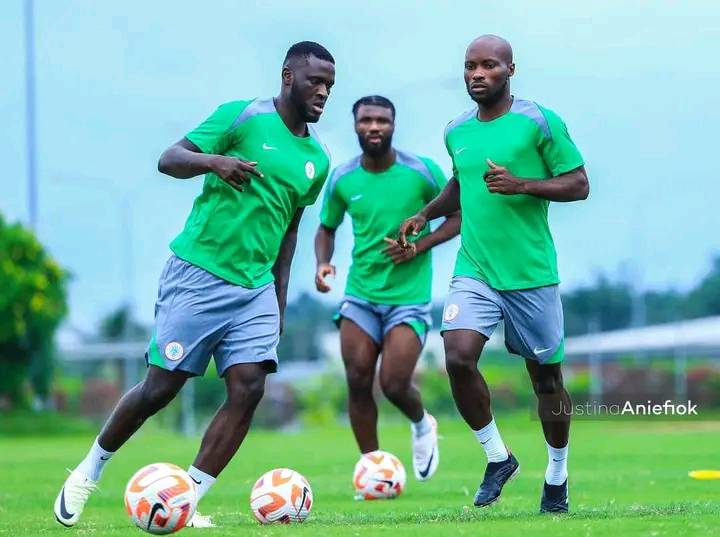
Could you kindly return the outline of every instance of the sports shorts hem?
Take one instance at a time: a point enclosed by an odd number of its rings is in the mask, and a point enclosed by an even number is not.
[[[442,329],[440,331],[441,336],[448,332],[460,330],[471,330],[476,332],[489,339],[494,331],[488,331],[487,333],[480,329],[475,326],[469,326],[465,327],[461,326],[457,327]]]
[[[249,364],[262,364],[266,372],[271,374],[277,372],[278,368],[278,361],[277,357],[266,357],[250,360],[245,360],[243,359],[235,361],[231,361],[228,363],[224,363],[222,369],[218,369],[218,376],[223,377],[229,368],[236,365]]]

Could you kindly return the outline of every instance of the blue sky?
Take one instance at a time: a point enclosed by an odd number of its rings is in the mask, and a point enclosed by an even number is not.
[[[336,85],[318,129],[338,165],[358,152],[349,108],[357,97],[374,92],[389,96],[397,106],[396,146],[434,158],[448,172],[451,165],[442,145],[444,124],[471,106],[462,83],[463,54],[468,41],[482,33],[499,33],[513,43],[517,67],[512,93],[537,101],[561,114],[585,157],[593,191],[588,202],[551,206],[551,220],[565,290],[593,280],[599,272],[630,275],[644,287],[690,287],[707,271],[712,253],[720,252],[718,205],[720,166],[714,158],[720,113],[718,54],[720,50],[720,4],[709,2],[586,2],[517,0],[509,5],[487,1],[235,2],[126,1],[120,4],[73,1],[36,0],[38,135],[40,198],[39,234],[56,258],[74,274],[71,290],[71,322],[90,330],[101,316],[130,295],[141,320],[151,321],[158,277],[168,254],[167,244],[181,228],[202,180],[175,181],[156,173],[157,156],[223,101],[277,94],[282,57],[290,44],[306,38],[322,42],[337,60]],[[25,149],[22,0],[5,0],[0,7],[0,44],[3,51],[0,111],[7,127],[0,132],[1,185],[0,210],[10,220],[26,220]],[[318,206],[311,208],[304,219],[291,281],[291,295],[313,288],[312,236],[317,225]],[[444,298],[457,242],[443,246],[435,257],[434,298]],[[336,260],[340,273],[331,300],[339,299],[349,263],[351,240],[347,223],[339,234]]]

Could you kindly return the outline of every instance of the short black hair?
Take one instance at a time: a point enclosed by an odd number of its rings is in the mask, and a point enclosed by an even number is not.
[[[308,41],[304,41],[293,44],[288,50],[284,62],[287,62],[292,59],[297,58],[306,58],[313,56],[321,60],[325,60],[334,64],[335,62],[334,58],[326,48],[316,42]]]
[[[371,96],[366,96],[359,99],[355,102],[352,108],[353,117],[357,117],[357,112],[360,106],[365,105],[369,105],[378,106],[390,109],[394,120],[396,113],[394,105],[388,98],[378,95],[369,95]]]

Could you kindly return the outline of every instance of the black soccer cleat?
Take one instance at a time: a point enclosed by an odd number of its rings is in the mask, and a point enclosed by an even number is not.
[[[519,473],[519,463],[513,454],[508,449],[509,457],[505,461],[488,463],[483,480],[474,498],[474,505],[477,507],[484,507],[493,503],[499,499],[502,489],[505,484]]]
[[[568,498],[568,483],[566,479],[562,485],[551,485],[546,482],[544,484],[540,507],[540,513],[567,513],[569,509]]]

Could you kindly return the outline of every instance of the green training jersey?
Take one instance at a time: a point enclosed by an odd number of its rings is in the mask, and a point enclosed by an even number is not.
[[[392,305],[423,304],[430,301],[432,271],[430,251],[424,252],[407,262],[395,265],[389,256],[382,251],[387,247],[384,237],[396,238],[399,226],[405,219],[415,214],[444,188],[446,180],[441,170],[433,161],[405,152],[396,150],[396,159],[393,165],[385,171],[378,173],[367,172],[361,165],[361,155],[332,170],[325,193],[321,214],[321,223],[325,226],[334,229],[340,225],[346,212],[351,216],[354,238],[352,260],[345,293],[377,304]],[[417,237],[428,234],[427,229]]]
[[[548,224],[548,201],[533,196],[490,193],[482,175],[488,170],[487,159],[507,168],[514,176],[526,179],[543,180],[569,172],[583,165],[583,159],[570,137],[564,123],[555,113],[528,100],[514,99],[510,111],[491,121],[480,121],[477,117],[477,108],[466,112],[448,125],[445,132],[445,143],[453,163],[453,172],[460,185],[460,201],[462,214],[461,245],[456,262],[454,275],[478,278],[497,290],[515,290],[539,287],[559,283],[555,248]]]
[[[289,130],[277,112],[272,99],[256,99],[247,101],[235,101],[221,105],[207,120],[185,137],[205,153],[224,155],[258,163],[257,168],[265,177],[251,176],[251,181],[241,193],[212,173],[206,174],[202,193],[197,197],[183,230],[169,246],[177,256],[231,283],[250,288],[257,288],[273,281],[272,268],[276,260],[281,243],[291,220],[299,207],[314,204],[329,172],[329,155],[309,124],[307,137],[298,137]]]

